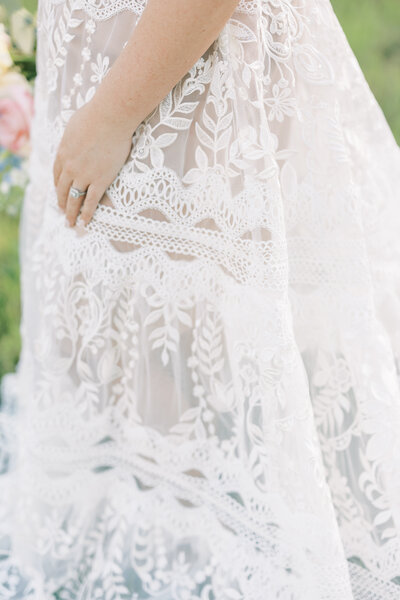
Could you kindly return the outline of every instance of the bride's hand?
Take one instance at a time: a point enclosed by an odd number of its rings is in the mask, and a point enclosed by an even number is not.
[[[106,189],[116,176],[129,155],[132,145],[132,129],[122,125],[116,125],[116,119],[108,119],[101,106],[92,99],[80,108],[70,117],[58,147],[53,167],[53,176],[57,194],[58,205],[65,213],[70,226],[74,226],[80,211],[80,216],[85,225],[89,222]],[[87,192],[85,196],[73,197],[69,194],[71,185]]]

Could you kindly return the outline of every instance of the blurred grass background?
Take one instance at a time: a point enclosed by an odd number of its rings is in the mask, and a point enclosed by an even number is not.
[[[398,143],[400,143],[400,0],[331,0],[333,7],[362,68],[368,82],[386,116]],[[4,373],[14,370],[20,351],[19,323],[20,317],[20,294],[18,252],[18,219],[11,216],[0,214],[0,378]],[[9,11],[25,6],[30,12],[35,10],[35,0],[4,0],[3,5]]]
[[[350,44],[357,57],[366,78],[379,103],[382,108],[396,138],[398,144],[400,144],[400,0],[331,0],[332,5],[343,28]]]

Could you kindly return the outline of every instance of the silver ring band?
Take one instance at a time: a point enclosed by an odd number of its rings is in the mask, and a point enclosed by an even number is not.
[[[71,186],[70,189],[69,193],[72,197],[76,198],[83,195],[86,195],[87,192],[86,191],[82,191],[75,187]]]

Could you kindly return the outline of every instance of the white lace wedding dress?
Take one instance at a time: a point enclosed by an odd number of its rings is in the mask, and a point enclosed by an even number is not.
[[[22,304],[22,350],[17,370],[2,379],[0,510],[0,599],[5,600],[396,600],[400,599],[400,151],[327,0],[242,0],[215,42],[134,133],[130,156],[107,191],[88,226],[67,227],[57,205],[52,173],[53,158],[69,116],[91,98],[145,10],[145,0],[39,0],[37,68],[30,174],[20,228]]]

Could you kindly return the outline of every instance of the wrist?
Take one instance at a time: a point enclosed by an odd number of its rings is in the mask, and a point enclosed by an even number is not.
[[[112,131],[114,136],[119,137],[119,134],[122,138],[131,137],[142,120],[131,103],[124,101],[114,93],[111,95],[108,89],[102,86],[105,81],[104,79],[89,102],[94,119],[98,123],[107,124]]]

